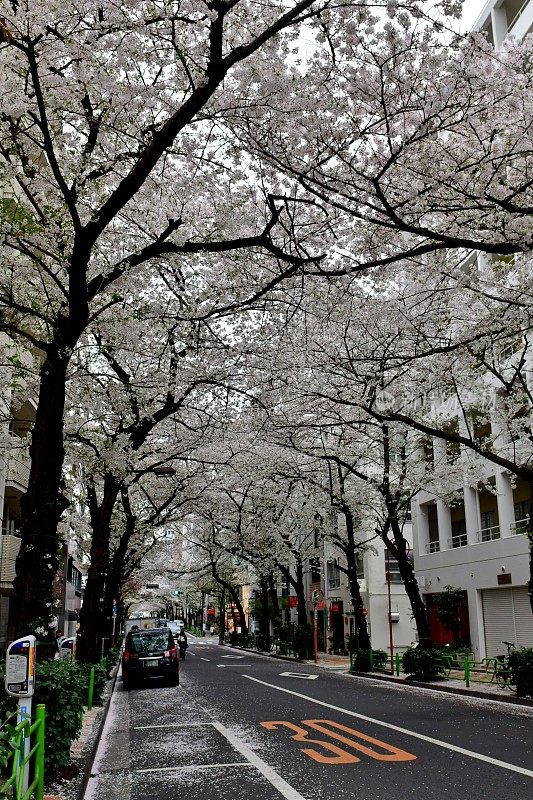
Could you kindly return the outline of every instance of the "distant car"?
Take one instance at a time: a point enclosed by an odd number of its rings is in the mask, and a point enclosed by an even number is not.
[[[59,656],[58,656],[60,660],[74,660],[75,656],[76,648],[76,636],[72,637],[64,637],[59,640],[59,644],[58,648],[59,652]]]
[[[171,631],[175,639],[176,639],[181,630],[183,630],[184,626],[183,620],[176,620],[174,621],[168,621],[167,624],[168,629]]]
[[[171,687],[179,685],[179,661],[175,642],[172,633],[168,627],[150,629],[130,631],[126,637],[122,663],[123,688],[128,691],[134,683],[142,681],[148,678],[163,677]]]

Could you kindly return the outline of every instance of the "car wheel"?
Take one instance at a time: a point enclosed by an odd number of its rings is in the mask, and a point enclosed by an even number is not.
[[[168,679],[168,683],[170,687],[175,687],[179,685],[179,675],[177,670],[170,674],[170,675]]]

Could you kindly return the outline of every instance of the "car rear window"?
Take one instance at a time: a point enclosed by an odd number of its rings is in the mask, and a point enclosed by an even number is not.
[[[131,634],[130,651],[140,653],[144,652],[161,651],[168,649],[168,643],[169,635],[168,630],[162,629],[154,632],[142,631],[136,632]]]

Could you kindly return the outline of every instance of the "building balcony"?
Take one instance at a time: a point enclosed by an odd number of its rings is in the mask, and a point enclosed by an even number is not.
[[[11,588],[15,575],[15,563],[19,552],[21,541],[20,537],[14,535],[9,533],[2,533],[0,540],[0,586],[3,588]]]
[[[465,547],[468,545],[468,539],[466,533],[461,533],[452,536],[449,540],[448,545],[450,549]]]
[[[6,482],[6,486],[11,486],[23,492],[27,489],[29,480],[30,468],[30,461],[29,457],[18,455],[9,459],[7,467]]]
[[[510,527],[510,531],[511,535],[527,535],[531,528],[530,523],[528,519],[522,519],[511,523]]]
[[[500,526],[496,525],[478,530],[476,534],[476,543],[482,543],[491,541],[496,540],[501,538]]]

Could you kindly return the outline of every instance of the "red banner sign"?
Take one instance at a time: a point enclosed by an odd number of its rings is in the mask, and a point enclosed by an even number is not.
[[[298,597],[296,596],[289,596],[288,599],[288,607],[290,608],[294,608],[298,607]]]

